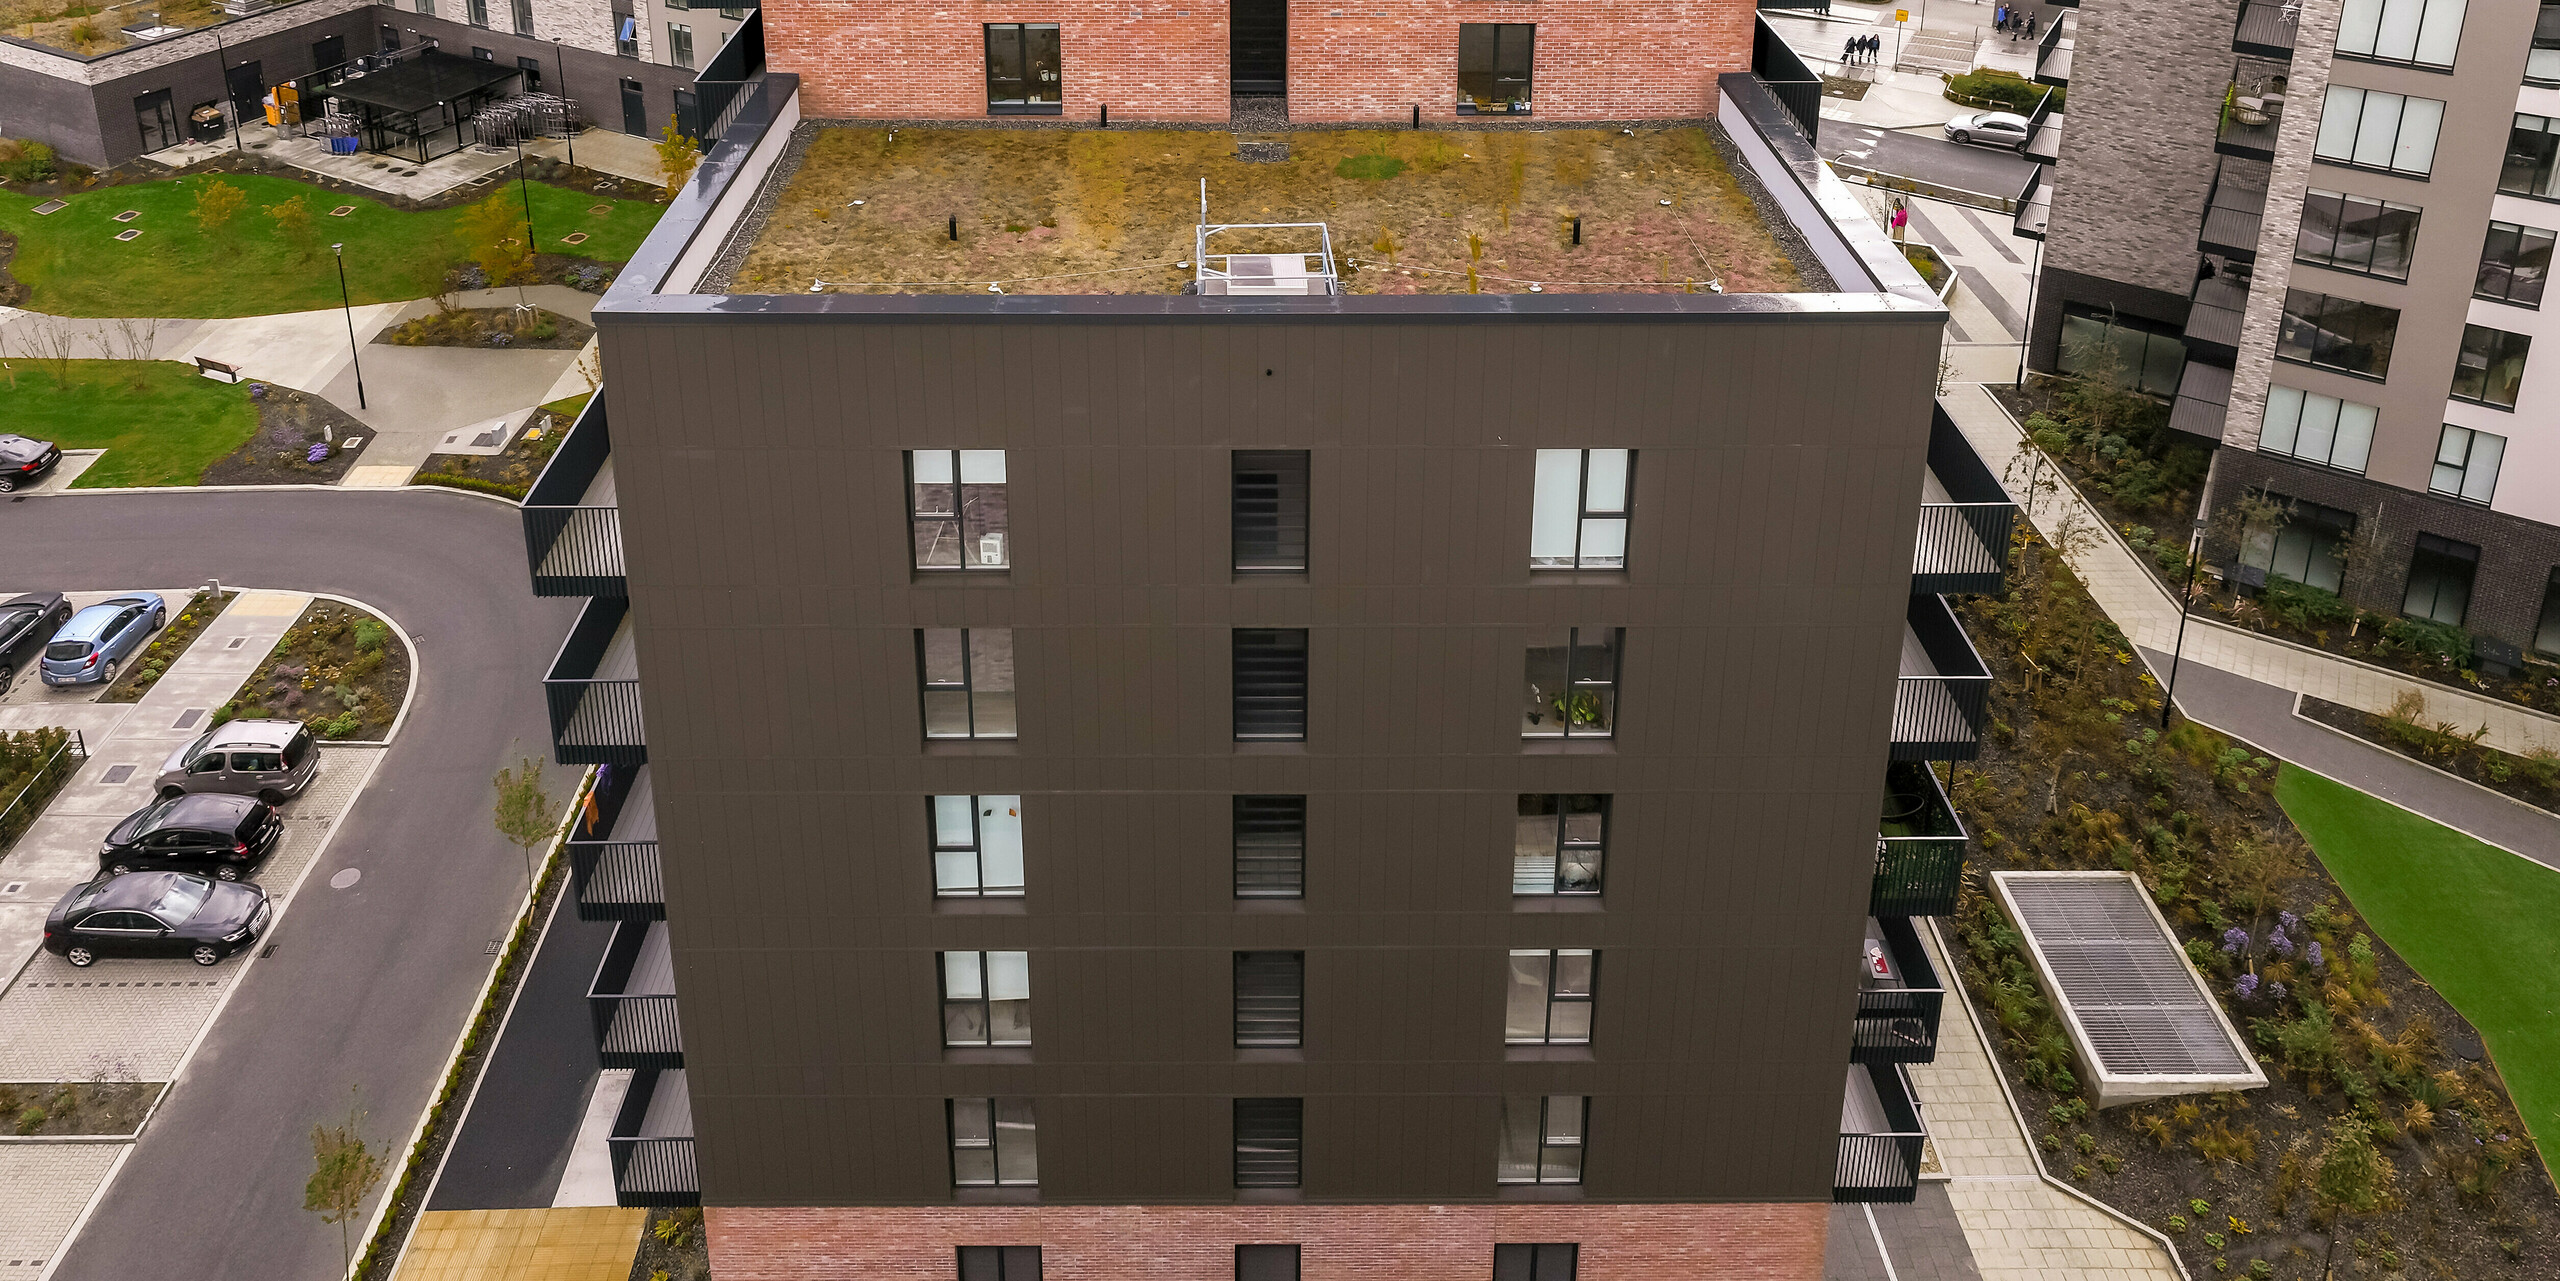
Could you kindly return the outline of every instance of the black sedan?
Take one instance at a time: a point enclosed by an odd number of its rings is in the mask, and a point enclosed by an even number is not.
[[[250,797],[224,793],[192,793],[158,800],[129,816],[110,831],[100,850],[100,867],[111,874],[169,868],[199,873],[234,882],[273,850],[282,832],[282,821],[271,807]]]
[[[7,493],[34,484],[61,461],[62,452],[56,444],[0,432],[0,493]]]
[[[73,606],[59,593],[31,593],[0,603],[0,695],[4,695],[11,687],[18,673],[30,669],[56,631],[74,615]]]
[[[68,893],[47,916],[42,946],[77,967],[87,967],[103,956],[187,957],[206,967],[254,946],[272,920],[272,909],[264,891],[253,885],[225,884],[194,875],[162,871],[103,876]]]

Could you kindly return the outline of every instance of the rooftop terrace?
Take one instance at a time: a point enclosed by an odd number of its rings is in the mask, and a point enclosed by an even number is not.
[[[1205,179],[1210,223],[1326,223],[1345,294],[1579,293],[1788,293],[1804,288],[1797,270],[1703,128],[1291,132],[1254,144],[1257,153],[1285,145],[1287,158],[1247,161],[1227,131],[884,128],[841,126],[816,129],[803,154],[775,170],[780,194],[731,278],[705,287],[736,294],[967,293],[1178,294],[1190,280]],[[1220,249],[1239,253],[1307,250],[1304,233],[1231,233]]]

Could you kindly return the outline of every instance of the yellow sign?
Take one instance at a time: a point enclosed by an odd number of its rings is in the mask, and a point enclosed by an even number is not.
[[[1895,21],[1898,23],[1906,23],[1909,19],[1909,11],[1906,9],[1897,9],[1895,12]]]

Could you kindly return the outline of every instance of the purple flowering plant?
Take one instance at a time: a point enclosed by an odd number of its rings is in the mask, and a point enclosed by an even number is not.
[[[2260,985],[2260,977],[2253,973],[2244,973],[2235,980],[2233,987],[2235,995],[2242,1001],[2254,1000]]]
[[[2294,943],[2287,936],[2284,926],[2280,925],[2272,932],[2267,941],[2268,948],[2278,957],[2290,959],[2295,951]]]
[[[2308,945],[2306,953],[2306,959],[2309,966],[2316,972],[2325,971],[2325,961],[2321,944],[2315,940]]]
[[[2250,937],[2245,929],[2235,926],[2226,930],[2223,936],[2221,950],[2228,954],[2239,955],[2245,952],[2250,942]]]

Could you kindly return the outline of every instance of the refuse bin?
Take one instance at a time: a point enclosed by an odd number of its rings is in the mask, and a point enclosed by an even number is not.
[[[198,105],[189,115],[191,137],[197,141],[219,141],[225,132],[226,122],[221,107],[215,101]]]

